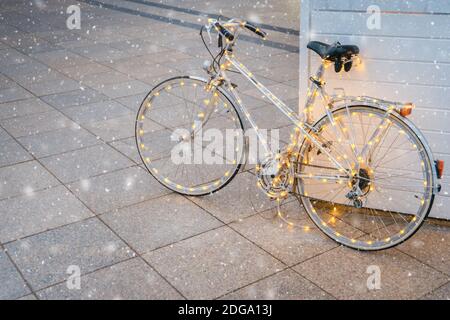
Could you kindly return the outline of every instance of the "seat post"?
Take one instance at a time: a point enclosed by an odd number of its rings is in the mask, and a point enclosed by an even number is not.
[[[316,72],[315,76],[314,76],[316,80],[322,81],[322,79],[324,75],[325,71],[325,66],[326,62],[327,61],[323,60],[322,61]]]

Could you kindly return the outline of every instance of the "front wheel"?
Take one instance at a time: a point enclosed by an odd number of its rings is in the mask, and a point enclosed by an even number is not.
[[[340,108],[333,111],[331,118],[326,116],[315,123],[314,127],[317,131],[314,135],[324,149],[320,150],[314,145],[305,140],[300,151],[297,169],[298,181],[298,192],[301,196],[301,201],[312,220],[323,232],[336,241],[349,247],[361,250],[379,250],[395,246],[412,236],[419,228],[428,214],[433,204],[435,179],[433,163],[426,145],[417,132],[402,119],[395,111],[389,112],[381,108],[360,105]],[[336,167],[327,153],[340,161],[345,170]]]
[[[237,173],[242,162],[243,152],[243,128],[241,120],[232,101],[221,88],[208,88],[206,81],[195,77],[183,76],[169,79],[156,86],[145,98],[138,112],[136,120],[136,141],[140,156],[148,171],[164,186],[178,193],[195,196],[205,195],[217,191],[228,183]]]

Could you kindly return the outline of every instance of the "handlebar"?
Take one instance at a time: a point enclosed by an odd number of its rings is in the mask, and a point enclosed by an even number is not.
[[[244,27],[253,32],[259,36],[266,39],[267,33],[263,31],[259,28],[252,24],[248,22],[244,22]]]
[[[248,22],[235,19],[232,19],[226,22],[221,22],[215,19],[208,19],[209,24],[205,27],[209,30],[212,26],[220,34],[226,38],[230,42],[232,42],[237,38],[235,30],[240,27],[245,28],[250,31],[261,37],[261,38],[266,39],[267,33],[258,27],[253,24]],[[229,31],[230,28],[233,32]]]
[[[216,21],[214,24],[215,29],[223,35],[227,40],[232,41],[234,40],[234,35],[224,27],[221,25],[219,21]]]

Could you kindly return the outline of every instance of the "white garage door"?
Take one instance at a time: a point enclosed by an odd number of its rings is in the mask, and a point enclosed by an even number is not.
[[[412,0],[408,1],[396,0],[385,1],[377,0],[301,0],[300,72],[300,105],[303,106],[309,75],[314,72],[319,62],[315,54],[305,48],[309,40],[316,40],[328,43],[339,41],[343,44],[355,44],[360,47],[363,64],[350,72],[337,74],[330,70],[326,76],[328,92],[332,93],[334,88],[344,88],[347,95],[366,95],[394,101],[414,102],[416,107],[411,118],[425,134],[437,158],[444,160],[447,165],[446,172],[450,171],[450,84],[449,80],[450,70],[450,0]],[[450,219],[450,180],[447,175],[441,180],[442,190],[434,205],[431,216]],[[377,14],[380,8],[379,21]]]

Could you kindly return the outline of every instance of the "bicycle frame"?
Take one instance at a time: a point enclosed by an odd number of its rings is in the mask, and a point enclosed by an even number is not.
[[[246,118],[248,122],[255,131],[257,136],[268,155],[274,156],[275,152],[270,147],[260,132],[257,125],[251,116],[226,74],[226,69],[232,65],[241,74],[247,79],[266,97],[274,104],[277,109],[292,121],[303,135],[334,163],[341,173],[348,173],[348,170],[333,156],[317,140],[310,132],[315,129],[311,125],[313,120],[311,107],[314,103],[319,92],[328,107],[331,103],[329,98],[322,85],[322,79],[325,68],[325,62],[321,64],[314,77],[308,91],[308,98],[305,106],[305,110],[307,115],[306,122],[301,118],[290,108],[266,87],[256,79],[254,75],[240,62],[235,58],[234,54],[226,52],[225,55],[226,62],[219,72],[219,76],[224,79],[228,89],[232,94],[241,112]],[[333,117],[330,111],[330,108],[326,107],[326,112],[333,124]]]
[[[310,79],[304,113],[295,112],[258,80],[235,56],[233,49],[240,30],[246,28],[264,38],[266,34],[255,26],[233,19],[225,23],[213,20],[205,27],[209,35],[212,27],[219,33],[218,44],[220,52],[216,55],[211,52],[200,31],[201,38],[213,60],[203,64],[210,80],[189,76],[180,76],[165,80],[154,88],[147,96],[141,105],[136,122],[136,140],[140,155],[150,173],[163,185],[178,193],[200,196],[220,190],[238,173],[242,163],[235,161],[227,163],[226,172],[220,171],[204,174],[201,169],[186,170],[187,163],[177,168],[172,175],[172,168],[157,171],[171,162],[155,162],[155,167],[147,166],[153,161],[154,151],[144,147],[145,119],[153,120],[151,112],[155,112],[156,120],[163,128],[171,128],[175,117],[158,118],[167,111],[161,108],[151,109],[150,102],[162,92],[166,96],[160,101],[176,105],[184,99],[186,109],[182,115],[176,110],[174,116],[181,117],[183,126],[194,120],[187,132],[194,135],[206,124],[215,112],[220,116],[226,112],[240,131],[244,129],[242,118],[255,131],[259,146],[265,149],[267,158],[259,160],[255,172],[258,186],[272,199],[277,201],[278,216],[282,217],[281,202],[292,194],[299,199],[317,227],[335,241],[353,248],[368,250],[379,250],[397,245],[414,234],[429,213],[439,186],[437,181],[438,161],[434,161],[430,148],[423,135],[406,117],[411,113],[412,105],[362,96],[328,95],[324,87],[324,75],[327,67],[335,63],[335,71],[339,72],[343,63],[345,71],[349,71],[357,57],[358,49],[353,46],[342,46],[338,43],[331,45],[315,42],[307,46],[324,58],[315,73]],[[253,84],[294,126],[291,143],[280,150],[272,150],[273,146],[269,145],[264,130],[260,129],[237,92],[236,86],[228,77],[228,72],[238,73]],[[196,89],[194,93],[193,109],[189,111],[183,86],[188,82],[195,88],[202,82],[202,103],[198,104]],[[313,115],[313,109],[318,95],[324,108],[324,114],[315,122]],[[174,141],[186,143],[192,148],[193,138],[183,134]],[[396,160],[414,151],[411,164]],[[344,219],[348,215],[357,217],[356,225]],[[381,167],[388,170],[375,171],[383,162],[395,164]],[[245,143],[248,152],[240,153],[240,157],[249,155],[248,139]],[[351,48],[344,55],[334,50]],[[373,191],[375,195],[369,204],[368,194]],[[168,139],[169,130],[159,130]],[[408,135],[395,144],[402,134]],[[384,161],[387,155],[392,155],[391,159]],[[243,151],[240,146],[232,151]],[[398,204],[396,198],[406,201]],[[167,92],[173,89],[180,93]],[[443,162],[438,170],[443,171]],[[320,48],[327,48],[325,54]],[[347,230],[347,224],[354,228]],[[179,178],[179,168],[183,171]],[[340,220],[335,225],[334,218]],[[150,126],[147,132],[153,132]],[[360,223],[369,225],[360,227]],[[378,150],[384,151],[379,156]]]
[[[249,81],[266,97],[272,102],[278,110],[291,120],[292,123],[299,129],[297,133],[297,139],[301,134],[314,145],[336,165],[336,169],[345,176],[338,175],[322,177],[314,177],[318,179],[340,180],[354,175],[359,169],[359,159],[366,155],[370,154],[377,145],[376,140],[386,132],[389,124],[385,126],[385,120],[391,112],[396,112],[401,114],[401,110],[405,107],[410,108],[410,103],[405,103],[384,100],[371,97],[363,96],[354,97],[342,95],[332,96],[328,95],[324,87],[323,77],[326,69],[331,64],[324,59],[313,76],[310,77],[311,82],[307,92],[307,99],[304,107],[305,119],[300,117],[280,99],[259,81],[255,77],[246,67],[244,64],[237,60],[234,54],[226,52],[225,57],[226,61],[218,73],[218,77],[224,79],[228,90],[230,91],[240,112],[244,115],[250,125],[255,131],[260,142],[268,155],[273,157],[276,153],[270,147],[263,136],[260,132],[256,123],[251,116],[239,95],[234,88],[226,73],[227,68],[232,66]],[[342,101],[346,107],[353,104],[375,106],[380,109],[385,110],[387,116],[379,123],[379,129],[376,130],[371,138],[374,143],[365,146],[359,151],[355,141],[348,141],[354,146],[355,168],[346,167],[327,150],[311,133],[316,131],[312,125],[314,121],[313,112],[313,107],[316,99],[319,95],[321,96],[324,106],[326,116],[330,119],[330,123],[335,123],[332,111]],[[405,121],[421,139],[426,140],[423,136],[410,120],[404,118]],[[439,189],[438,184],[432,187],[432,193],[437,193]],[[432,157],[432,153],[427,144],[425,144],[427,153]],[[432,166],[433,176],[437,178],[437,172]],[[336,133],[339,137],[340,134],[336,128]]]
[[[411,113],[412,106],[411,102],[406,104],[368,97],[329,96],[324,88],[323,76],[327,67],[333,63],[326,60],[322,61],[314,76],[310,77],[311,83],[307,92],[307,98],[304,109],[306,119],[299,116],[260,82],[254,76],[241,62],[236,59],[232,50],[245,23],[235,18],[221,24],[234,34],[234,39],[226,39],[226,44],[223,50],[226,61],[215,76],[224,80],[236,103],[239,110],[245,117],[250,125],[255,131],[259,140],[269,157],[275,154],[258,129],[257,125],[252,118],[226,74],[227,69],[232,66],[248,80],[284,114],[298,128],[297,137],[301,134],[329,158],[339,171],[350,176],[355,176],[359,169],[360,163],[366,156],[371,154],[377,144],[376,140],[386,132],[387,126],[385,122],[389,114],[395,111],[404,116],[403,112],[406,107],[407,115]],[[335,119],[332,112],[338,102],[344,102],[346,107],[355,104],[371,106],[384,110],[386,115],[379,125],[379,129],[375,131],[368,144],[359,151],[354,139],[350,142],[355,158],[355,166],[346,167],[327,150],[313,135],[317,133],[313,125],[313,108],[317,95],[320,95],[324,105],[325,113],[336,132],[337,136],[341,136],[342,132],[338,132]],[[210,31],[218,20],[209,19],[206,28],[211,41]],[[404,119],[421,139],[425,140],[419,130],[409,121]],[[222,36],[227,36],[216,26],[216,31]],[[360,60],[357,56],[352,56],[348,61]],[[427,153],[431,155],[431,152],[427,146]]]

